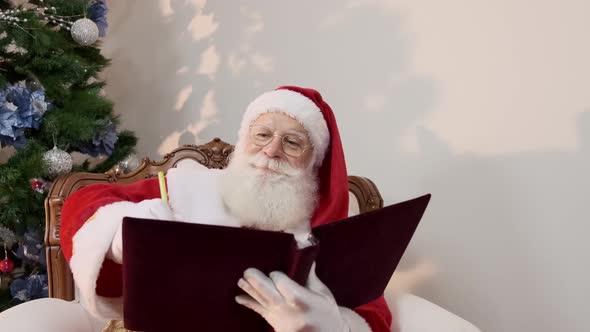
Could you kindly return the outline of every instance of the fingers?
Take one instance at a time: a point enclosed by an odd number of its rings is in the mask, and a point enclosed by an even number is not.
[[[300,307],[304,307],[305,305],[304,299],[308,296],[313,295],[304,287],[300,285],[285,274],[276,270],[275,272],[271,272],[269,276],[274,283],[276,288],[281,295],[289,304]]]
[[[266,307],[282,302],[284,300],[276,288],[274,282],[260,271],[251,267],[245,271],[242,278],[238,281],[238,286],[262,305]]]
[[[261,305],[254,299],[251,297],[247,295],[240,295],[235,297],[235,301],[239,304],[252,310],[264,317],[266,312],[265,308]]]
[[[248,294],[251,299],[266,310],[272,310],[272,307],[283,303],[304,309],[308,307],[308,304],[321,297],[334,299],[328,287],[320,281],[315,273],[315,268],[312,268],[308,281],[308,288],[300,285],[282,272],[278,271],[271,272],[268,277],[259,270],[251,268],[246,270],[243,277],[238,282],[238,286]]]
[[[314,262],[313,262],[308,277],[306,285],[307,287],[311,287],[309,286],[318,282],[318,280],[321,284],[321,282],[317,276],[316,272],[315,274],[316,267],[316,263]]]
[[[319,279],[315,271],[316,263],[314,262],[311,268],[306,285],[308,289],[309,289],[320,294],[325,295],[332,297],[333,297],[331,292],[327,286]]]
[[[260,292],[243,278],[240,278],[238,282],[238,287],[239,287],[255,301],[261,305],[264,306],[269,306],[270,304]]]

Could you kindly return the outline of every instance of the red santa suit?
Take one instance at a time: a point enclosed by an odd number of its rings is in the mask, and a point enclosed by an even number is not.
[[[120,265],[107,257],[114,237],[124,216],[153,218],[149,206],[160,197],[158,179],[152,178],[127,185],[107,184],[92,185],[78,190],[65,201],[62,211],[60,235],[64,255],[69,263],[79,292],[82,305],[94,316],[111,319],[122,319],[122,269]],[[287,113],[301,123],[307,131],[314,146],[314,157],[312,161],[318,166],[319,192],[319,202],[310,221],[310,227],[332,222],[346,217],[348,213],[348,182],[343,151],[333,112],[317,91],[295,87],[282,87],[259,97],[248,106],[240,129],[237,150],[245,142],[249,125],[262,113],[276,111]],[[226,213],[221,199],[219,181],[223,170],[208,170],[201,166],[189,166],[170,169],[167,175],[170,207],[174,214],[169,217],[184,222],[209,221],[207,223],[239,226],[239,221]],[[352,331],[370,331],[381,332],[390,331],[393,317],[382,295],[372,302],[356,308],[348,314],[347,321],[352,322]]]

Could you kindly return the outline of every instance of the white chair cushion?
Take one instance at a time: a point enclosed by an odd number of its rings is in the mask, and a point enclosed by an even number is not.
[[[387,290],[385,296],[387,301],[396,312],[400,329],[401,332],[481,332],[479,329],[469,322],[437,305],[419,297],[408,293],[398,293],[391,290]]]

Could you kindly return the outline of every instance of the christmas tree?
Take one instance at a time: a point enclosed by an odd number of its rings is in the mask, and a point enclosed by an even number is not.
[[[104,1],[72,0],[40,0],[17,4],[0,0],[0,148],[16,149],[14,153],[0,168],[0,311],[19,303],[47,295],[47,280],[45,266],[45,251],[43,246],[44,208],[43,202],[48,188],[57,176],[73,171],[104,172],[132,154],[137,138],[130,131],[117,131],[118,119],[113,112],[113,104],[101,93],[105,83],[99,77],[99,73],[109,64],[109,60],[102,56],[98,47],[99,39],[105,34],[107,9]],[[101,162],[91,167],[88,160],[78,165],[72,165],[71,153],[77,151],[89,157],[104,156]]]

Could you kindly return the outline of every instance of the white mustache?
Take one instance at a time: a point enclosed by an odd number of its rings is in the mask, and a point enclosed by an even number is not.
[[[278,159],[270,158],[263,154],[265,153],[258,153],[248,157],[248,163],[258,168],[266,168],[281,175],[292,176],[296,176],[301,174],[303,170],[295,169],[285,161]]]

